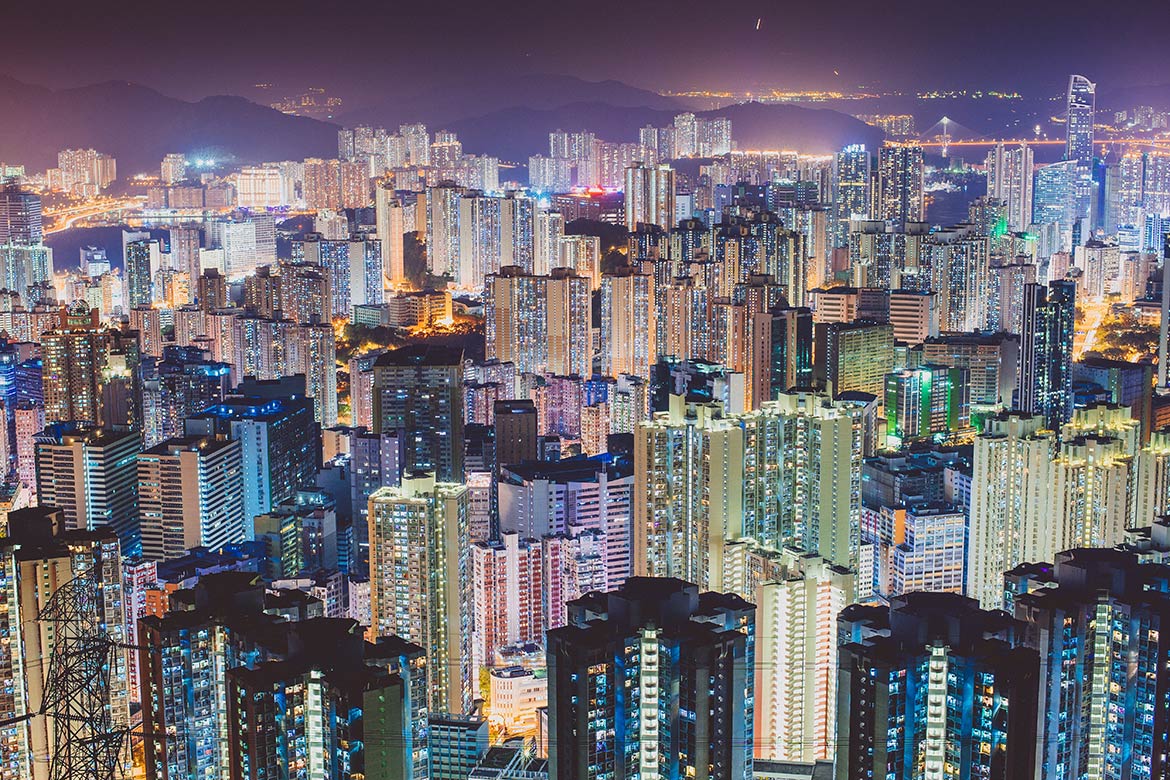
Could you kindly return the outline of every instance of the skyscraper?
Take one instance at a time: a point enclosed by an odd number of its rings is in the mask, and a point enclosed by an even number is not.
[[[8,780],[47,777],[57,754],[66,752],[50,713],[42,710],[54,694],[45,683],[50,666],[65,679],[76,679],[54,665],[70,661],[93,663],[95,647],[75,651],[70,655],[54,655],[54,648],[89,629],[88,620],[101,624],[110,643],[102,670],[105,681],[87,678],[88,692],[71,691],[66,694],[74,703],[93,696],[102,710],[85,714],[91,725],[75,724],[80,737],[96,740],[110,740],[109,728],[126,729],[130,727],[125,623],[120,552],[117,537],[107,528],[65,530],[59,510],[43,506],[12,511],[7,514],[7,532],[0,542],[0,567],[6,573],[0,582],[0,599],[5,605],[3,624],[10,635],[19,635],[20,641],[0,642],[0,679],[6,695],[0,699],[0,775]],[[39,615],[63,589],[59,622],[45,619]],[[113,755],[119,766],[129,765],[128,756],[120,750]],[[106,717],[109,725],[102,731],[95,732]],[[72,595],[80,587],[85,595]]]
[[[121,334],[97,325],[97,310],[91,310],[84,302],[78,301],[61,310],[58,326],[42,335],[43,375],[43,390],[46,421],[54,422],[81,422],[97,425],[108,419],[113,423],[116,410],[108,407],[106,389],[118,379],[108,369],[111,355],[123,347]],[[126,354],[133,366],[137,364],[137,345],[129,344],[126,349],[132,349],[135,355]],[[137,399],[132,397],[122,402],[136,403]],[[132,388],[137,375],[135,371],[130,383]]]
[[[623,267],[612,273],[604,275],[601,282],[601,311],[600,348],[603,374],[614,377],[625,374],[649,378],[651,366],[657,360],[657,347],[655,342],[656,326],[654,322],[654,281],[652,276],[640,273],[634,267]]]
[[[769,760],[811,762],[836,756],[837,614],[855,598],[856,574],[848,569],[832,565],[813,553],[805,553],[789,548],[779,551],[764,549],[747,540],[729,546],[723,588],[755,603],[757,629],[755,685],[755,723],[756,757]]]
[[[753,606],[738,596],[711,592],[701,594],[696,586],[674,579],[633,578],[615,592],[590,594],[569,604],[569,624],[548,633],[549,705],[549,776],[564,780],[588,780],[599,777],[703,777],[712,780],[745,780],[752,776],[753,751],[755,615]]]
[[[909,222],[921,222],[925,217],[924,160],[922,147],[887,143],[880,149],[878,171],[877,217],[884,220],[891,220],[900,225]]]
[[[32,192],[24,190],[14,185],[2,185],[0,189],[0,245],[40,246],[43,239],[42,206],[40,197]]]
[[[871,214],[873,177],[871,156],[864,144],[855,144],[846,147],[836,154],[834,159],[833,180],[835,213],[833,231],[834,247],[847,247],[851,220],[868,220]]]
[[[1048,287],[1038,284],[1025,284],[1019,379],[1016,406],[1023,411],[1042,415],[1050,429],[1057,430],[1071,417],[1073,404],[1072,379],[1072,356],[1075,322],[1076,282],[1060,280],[1051,282]]]
[[[322,777],[345,777],[360,773],[371,780],[410,780],[427,776],[426,658],[422,648],[391,635],[363,643],[352,619],[309,617],[322,604],[309,597],[275,615],[265,611],[269,599],[255,574],[239,570],[203,575],[179,597],[180,609],[146,616],[140,621],[138,660],[142,669],[145,776],[162,780],[185,780],[196,777],[268,777],[312,771]]]
[[[461,350],[428,345],[416,345],[390,351],[379,357],[374,366],[374,430],[378,433],[399,433],[405,437],[405,471],[433,470],[441,483],[463,480],[464,414],[462,393],[463,355]]]
[[[57,508],[63,513],[63,530],[94,530],[108,525],[117,533],[125,555],[137,555],[141,548],[138,512],[137,455],[143,447],[139,432],[81,428],[73,424],[61,423],[49,427],[36,436],[35,452],[38,503]]]
[[[1005,614],[980,610],[975,601],[954,594],[913,593],[895,598],[889,607],[850,605],[840,616],[839,676],[836,780],[860,780],[880,774],[890,780],[925,777],[984,778],[991,780],[1024,780],[1035,776],[1038,654],[1024,644],[1022,626]]]
[[[371,637],[394,635],[424,647],[428,666],[427,701],[433,712],[467,712],[472,701],[471,622],[467,486],[436,481],[433,473],[405,476],[400,487],[384,487],[374,492],[369,501]]]
[[[294,390],[297,382],[286,380],[294,389],[283,397],[263,397],[248,394],[248,387],[262,387],[259,383],[243,383],[240,392],[189,416],[185,425],[186,435],[224,436],[240,443],[240,483],[243,489],[243,515],[245,522],[245,534],[250,539],[252,519],[295,497],[298,490],[313,485],[320,455],[320,432],[313,416],[313,402]]]
[[[1034,167],[1032,150],[1025,142],[1014,148],[1006,149],[1000,142],[986,157],[987,181],[987,195],[1004,202],[1007,208],[1006,229],[1016,232],[1028,230],[1033,220],[1033,197]]]
[[[1100,549],[1074,549],[1057,555],[1053,566],[1012,571],[1019,588],[1014,607],[1016,617],[1027,622],[1027,641],[1039,651],[1039,733],[1033,738],[1037,749],[1032,777],[1114,777],[1129,780],[1152,780],[1166,774],[1170,713],[1164,697],[1165,660],[1170,650],[1170,596],[1170,576],[1165,565],[1141,563],[1134,553]]]
[[[521,538],[515,532],[504,532],[497,539],[476,541],[470,548],[470,583],[475,616],[471,640],[473,672],[477,674],[481,668],[495,665],[495,652],[506,645],[543,642],[545,627],[543,603],[544,593],[542,546],[538,540]]]
[[[1067,110],[1065,160],[1076,160],[1083,166],[1087,167],[1091,165],[1094,155],[1094,117],[1096,85],[1083,76],[1074,74],[1070,76],[1066,102]]]
[[[532,276],[517,266],[507,266],[488,276],[485,294],[485,359],[514,363],[518,371],[522,373],[589,376],[593,373],[590,340],[592,310],[588,279],[567,268],[553,268],[549,276]]]
[[[626,169],[624,191],[627,229],[633,231],[641,224],[654,224],[668,230],[674,226],[675,218],[675,171],[667,165],[655,165],[639,164]]]
[[[148,239],[130,241],[126,244],[124,261],[126,286],[126,295],[125,302],[127,307],[149,306],[153,303],[152,282],[159,263],[159,248],[157,242]]]
[[[1056,453],[1056,433],[1047,427],[1043,416],[1017,412],[1006,412],[986,419],[983,433],[975,439],[971,495],[966,594],[977,600],[984,609],[1003,609],[1003,572],[1025,562],[1051,559],[1056,533],[1054,522],[1047,510],[1052,487],[1050,462]]]
[[[670,411],[656,413],[651,421],[638,424],[634,434],[635,486],[633,496],[634,569],[639,576],[686,576],[705,586],[718,587],[723,578],[725,544],[747,537],[775,550],[789,545],[818,555],[841,566],[856,566],[860,507],[860,467],[874,422],[872,401],[834,400],[823,393],[784,392],[752,412],[724,417],[719,404],[684,404],[682,396],[670,397]]]
[[[143,556],[153,561],[177,557],[193,547],[206,547],[216,550],[227,544],[242,542],[245,538],[245,524],[240,443],[229,439],[193,436],[168,440],[138,455],[139,509]]]
[[[403,286],[406,281],[404,259],[405,255],[404,236],[409,229],[406,223],[405,210],[401,201],[392,187],[384,183],[377,185],[375,192],[375,210],[377,235],[380,243],[382,279],[385,285],[391,288]]]

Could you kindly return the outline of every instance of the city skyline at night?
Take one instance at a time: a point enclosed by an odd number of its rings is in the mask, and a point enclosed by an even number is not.
[[[1170,780],[1170,62],[1163,42],[1170,5],[1127,0],[1105,9],[1067,1],[863,4],[538,3],[149,5],[25,5],[1,10],[0,83],[0,780]]]

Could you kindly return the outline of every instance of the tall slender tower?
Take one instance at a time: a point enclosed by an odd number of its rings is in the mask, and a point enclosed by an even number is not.
[[[1086,165],[1090,163],[1093,157],[1094,143],[1094,131],[1093,127],[1095,104],[1095,84],[1082,75],[1070,75],[1067,99],[1066,149],[1065,160],[1077,160]]]
[[[1043,415],[1049,428],[1056,431],[1071,417],[1073,402],[1071,369],[1075,316],[1076,284],[1071,281],[1054,281],[1047,286],[1032,284],[1025,285],[1017,407],[1027,412]]]

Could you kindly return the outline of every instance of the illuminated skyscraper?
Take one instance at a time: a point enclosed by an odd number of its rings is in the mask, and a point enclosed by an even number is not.
[[[1083,76],[1073,74],[1070,78],[1067,95],[1067,110],[1065,160],[1076,160],[1083,166],[1090,166],[1094,156],[1094,117],[1096,85]]]
[[[1046,287],[1038,284],[1025,285],[1021,343],[1020,368],[1016,407],[1024,411],[1042,415],[1050,429],[1056,430],[1071,417],[1073,404],[1072,379],[1072,355],[1075,320],[1076,285],[1073,281],[1054,281]]]
[[[57,508],[63,513],[63,530],[94,530],[108,525],[118,534],[121,548],[128,555],[137,555],[141,547],[138,511],[137,456],[142,449],[142,438],[137,432],[96,429],[87,430],[70,424],[57,424],[36,435],[35,452],[38,502],[42,505]]]
[[[126,296],[125,300],[128,307],[149,306],[153,303],[152,286],[154,275],[159,268],[160,256],[158,241],[144,239],[132,241],[126,244],[124,261],[125,271]]]
[[[70,308],[60,310],[60,326],[42,335],[44,407],[46,420],[52,422],[87,422],[95,425],[107,420],[103,413],[103,392],[114,379],[109,370],[110,355],[121,348],[122,338],[116,332],[97,326],[97,312],[76,301]]]
[[[878,181],[879,188],[877,196],[878,212],[876,216],[884,220],[891,220],[900,225],[909,222],[920,222],[925,218],[924,165],[923,148],[918,146],[887,144],[879,150]]]
[[[404,234],[409,231],[405,217],[405,209],[393,189],[385,184],[379,184],[375,191],[375,206],[377,229],[381,253],[381,271],[384,283],[388,287],[402,287],[406,281],[404,259]]]
[[[506,645],[521,643],[543,643],[545,627],[543,603],[544,590],[542,545],[536,540],[522,539],[515,532],[505,532],[496,540],[482,540],[471,544],[469,561],[474,615],[472,638],[472,661],[474,674],[484,667],[495,666],[495,652]]]
[[[375,433],[397,433],[404,437],[405,461],[405,471],[435,471],[440,482],[463,480],[464,414],[462,393],[463,355],[461,350],[427,345],[416,345],[390,351],[379,357],[374,366],[373,412]]]
[[[185,429],[188,435],[223,436],[239,442],[241,450],[241,481],[246,535],[251,539],[251,520],[296,497],[297,491],[313,485],[320,453],[320,432],[314,420],[312,404],[296,386],[296,377],[283,379],[291,391],[285,394],[272,386],[271,398],[250,394],[249,388],[270,388],[267,383],[245,382],[238,393],[188,416]]]
[[[841,613],[836,745],[836,777],[840,780],[861,780],[880,773],[890,780],[908,780],[921,777],[986,778],[990,780],[1022,780],[1035,776],[1038,655],[1023,643],[1023,626],[1001,612],[983,611],[974,601],[955,594],[913,593],[895,598],[890,607],[853,605]]]
[[[837,614],[854,599],[856,575],[850,570],[828,564],[818,556],[789,548],[782,551],[761,549],[748,540],[727,546],[723,588],[756,603],[755,739],[757,759],[809,762],[835,757],[837,666]]]
[[[1125,529],[1137,525],[1131,514],[1132,491],[1134,486],[1134,455],[1122,439],[1107,435],[1066,430],[1057,455],[1053,463],[1049,515],[1053,527],[1048,530],[1052,537],[1054,552],[1076,547],[1109,547],[1122,542]]]
[[[625,220],[627,228],[632,231],[640,224],[654,224],[668,230],[674,226],[675,218],[675,171],[667,165],[651,165],[639,164],[626,169],[624,191],[626,216]]]
[[[564,235],[565,218],[559,211],[540,209],[535,214],[532,269],[525,269],[536,276],[547,275],[552,268],[560,265],[560,242]]]
[[[885,386],[885,405],[887,446],[898,448],[904,443],[926,439],[941,440],[970,433],[969,372],[965,368],[923,363],[915,367],[887,374]]]
[[[139,517],[142,540],[142,556],[150,560],[164,560],[180,556],[193,547],[207,547],[216,551],[225,545],[245,541],[245,525],[240,442],[225,439],[192,436],[168,440],[138,455]]]
[[[657,359],[657,347],[655,342],[656,326],[654,322],[654,285],[652,276],[640,273],[633,267],[627,267],[603,276],[601,282],[601,308],[600,351],[602,359],[602,373],[608,376],[633,375],[649,379],[651,366]]]
[[[370,637],[394,635],[423,646],[428,661],[427,700],[430,709],[437,712],[467,712],[472,700],[471,630],[473,614],[471,600],[468,523],[468,490],[465,485],[437,482],[432,474],[414,474],[404,477],[400,487],[382,487],[370,497],[369,522],[370,545],[369,551],[371,618]]]
[[[878,398],[879,405],[884,402],[885,376],[894,364],[893,333],[892,326],[863,321],[855,323],[819,323],[815,325],[816,355],[813,378],[825,381],[833,394],[858,391]]]
[[[1000,142],[986,157],[988,196],[1007,203],[1007,229],[1016,232],[1027,230],[1033,222],[1033,150],[1024,142],[1016,148],[1006,149]]]
[[[923,241],[919,262],[929,279],[928,288],[939,295],[939,326],[941,330],[955,332],[969,332],[985,329],[987,324],[990,251],[990,237],[981,233],[972,224],[962,224],[933,232]]]
[[[785,392],[755,411],[723,418],[719,404],[684,404],[681,396],[671,396],[671,411],[656,413],[651,421],[638,424],[634,434],[635,487],[633,497],[634,573],[647,576],[683,576],[714,587],[723,581],[723,545],[747,537],[773,549],[789,546],[816,553],[839,566],[856,566],[860,509],[861,459],[870,447],[868,439],[874,423],[872,403],[832,399],[821,393]]]
[[[138,658],[142,671],[146,776],[163,780],[185,780],[196,777],[261,777],[312,772],[322,777],[421,778],[427,777],[427,662],[422,648],[393,636],[378,637],[373,643],[361,643],[358,628],[351,619],[309,617],[322,604],[314,598],[301,599],[278,616],[265,612],[269,599],[254,573],[230,571],[201,576],[192,588],[183,590],[182,609],[145,616],[140,623]]]
[[[977,599],[986,610],[1003,608],[1003,572],[1025,562],[1049,559],[1054,552],[1055,530],[1047,510],[1051,491],[1051,460],[1057,452],[1055,431],[1046,428],[1043,416],[1010,411],[985,420],[985,431],[975,439],[970,515],[970,536],[967,565],[967,595]]]
[[[674,579],[635,578],[608,594],[592,593],[569,605],[569,624],[548,633],[549,776],[564,780],[591,780],[598,777],[704,777],[713,780],[743,780],[752,776],[753,751],[755,618],[753,606],[736,595],[701,592],[696,586]]]
[[[833,233],[835,247],[847,247],[851,220],[868,220],[872,207],[872,187],[873,179],[871,155],[863,144],[854,144],[846,147],[836,154],[834,160],[833,178],[835,215]]]
[[[32,192],[21,189],[13,185],[0,186],[0,245],[40,246],[43,238],[41,197]]]
[[[485,303],[485,321],[486,359],[514,363],[518,371],[523,373],[588,376],[592,375],[592,354],[590,348],[591,312],[589,281],[566,268],[553,268],[549,276],[534,276],[513,265],[488,276]]]
[[[626,459],[574,457],[552,462],[531,462],[502,466],[498,489],[501,532],[516,532],[523,538],[559,538],[572,548],[572,541],[588,533],[592,540],[576,543],[576,551],[565,550],[563,545],[557,545],[561,555],[589,554],[587,548],[599,545],[604,575],[592,575],[589,581],[603,581],[610,587],[617,587],[631,575],[631,493],[634,483],[632,464]],[[555,616],[563,613],[563,600],[558,603],[551,595],[546,607],[551,625],[560,625]],[[547,578],[550,595],[565,580],[550,568]],[[556,561],[546,557],[546,562],[551,568]]]
[[[1142,563],[1134,553],[1100,549],[1073,549],[1057,554],[1054,566],[1022,567],[1009,573],[1015,584],[1014,610],[1017,618],[1027,622],[1027,639],[1040,653],[1037,753],[1030,777],[1115,777],[1133,780],[1152,780],[1165,773],[1170,714],[1160,691],[1170,634],[1166,627],[1170,609],[1167,593],[1170,586],[1165,565]]]

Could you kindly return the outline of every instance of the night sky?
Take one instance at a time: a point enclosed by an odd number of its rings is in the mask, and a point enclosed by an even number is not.
[[[605,0],[590,2],[445,2],[385,0],[346,2],[227,3],[91,2],[6,2],[0,17],[5,42],[0,48],[0,73],[56,88],[112,79],[133,80],[188,100],[216,93],[248,93],[249,85],[264,80],[292,89],[314,83],[334,90],[350,103],[427,88],[461,76],[473,62],[476,71],[564,73],[590,79],[612,78],[649,89],[795,87],[851,90],[863,84],[887,88],[976,88],[1058,92],[1071,71],[1090,73],[1103,87],[1170,83],[1166,37],[1170,24],[1170,1],[1154,0],[1095,3],[1038,0],[945,2],[848,0],[711,2],[641,2]]]

